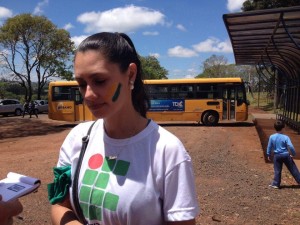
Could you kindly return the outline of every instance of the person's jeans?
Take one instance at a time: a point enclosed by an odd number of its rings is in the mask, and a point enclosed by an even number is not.
[[[298,184],[300,184],[300,173],[297,167],[292,158],[289,154],[283,154],[285,155],[279,154],[274,154],[273,162],[274,164],[274,179],[272,185],[274,185],[279,187],[281,182],[281,178],[282,168],[283,163],[284,163]]]

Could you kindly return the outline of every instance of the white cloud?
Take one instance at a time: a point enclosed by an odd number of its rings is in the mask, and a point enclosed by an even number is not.
[[[213,38],[206,39],[206,40],[195,45],[193,45],[194,50],[198,52],[218,52],[229,53],[233,52],[231,44],[229,40],[222,42],[219,39],[211,37]]]
[[[69,30],[75,27],[70,23],[69,23],[67,24],[63,27],[65,30]]]
[[[234,12],[241,11],[241,7],[242,7],[244,2],[246,1],[244,0],[227,0],[227,8],[229,11],[230,12]]]
[[[154,32],[146,31],[142,33],[144,34],[142,35],[149,36],[155,36],[159,35],[159,32],[155,31]]]
[[[181,24],[179,24],[175,27],[178,29],[182,31],[186,31],[186,28]]]
[[[195,76],[191,74],[188,74],[183,77],[186,79],[194,79],[195,77]]]
[[[39,2],[35,8],[33,14],[36,15],[42,15],[44,13],[43,6],[44,8],[47,4],[48,6],[48,0],[44,0],[40,2]]]
[[[93,33],[98,32],[104,31],[113,32],[131,32],[143,27],[154,26],[159,24],[162,25],[165,23],[164,19],[165,17],[162,13],[145,7],[141,7],[130,5],[129,6],[117,8],[101,12],[87,12],[82,14],[78,16],[77,20],[81,23],[86,25],[85,31],[88,33],[93,32]]]
[[[3,19],[5,19],[9,17],[12,17],[13,15],[12,11],[4,7],[0,7],[0,20]]]
[[[168,55],[171,57],[183,57],[185,58],[194,57],[198,55],[195,51],[187,48],[185,48],[181,46],[176,46],[173,48],[168,49]]]
[[[74,42],[74,43],[76,47],[79,46],[79,45],[82,41],[88,37],[89,36],[83,35],[81,36],[75,36],[70,39]]]
[[[158,53],[150,53],[149,55],[154,57],[158,59],[160,56],[160,54]]]
[[[188,70],[182,69],[173,69],[169,70],[169,73],[168,78],[171,79],[177,79],[182,78],[193,79],[197,74],[197,72],[193,69],[186,69]]]

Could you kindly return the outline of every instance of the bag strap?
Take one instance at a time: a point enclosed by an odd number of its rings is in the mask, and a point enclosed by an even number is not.
[[[82,145],[78,161],[77,166],[75,170],[74,178],[72,186],[72,194],[73,202],[77,216],[78,216],[79,221],[83,223],[83,224],[87,224],[87,222],[80,206],[80,205],[78,197],[78,181],[81,167],[83,159],[87,146],[89,142],[89,138],[92,128],[94,125],[96,121],[94,121],[89,128],[87,135],[82,138]]]

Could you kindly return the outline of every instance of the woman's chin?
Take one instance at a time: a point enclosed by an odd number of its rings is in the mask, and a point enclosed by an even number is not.
[[[96,110],[92,111],[91,109],[91,111],[94,117],[96,117],[98,119],[104,118],[105,117],[105,113],[104,115],[103,112],[98,111],[100,110]]]

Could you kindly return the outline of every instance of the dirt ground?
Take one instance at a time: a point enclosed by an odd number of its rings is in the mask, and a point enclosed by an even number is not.
[[[167,129],[179,137],[192,157],[194,168],[198,198],[202,213],[197,218],[197,224],[235,224],[252,225],[257,224],[268,225],[283,224],[296,225],[300,224],[300,189],[284,167],[282,182],[283,188],[279,190],[270,189],[268,185],[273,178],[273,164],[265,162],[262,146],[257,130],[250,116],[249,122],[234,124],[228,123],[219,125],[215,127],[207,127],[191,123],[187,124],[161,124]],[[36,118],[0,117],[0,177],[5,177],[8,172],[12,171],[40,178],[43,183],[37,192],[19,199],[24,207],[24,212],[14,219],[15,225],[36,225],[51,224],[49,210],[50,206],[47,199],[47,184],[53,181],[52,169],[56,164],[59,148],[66,135],[75,124],[48,120],[46,113]]]

